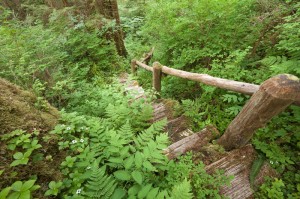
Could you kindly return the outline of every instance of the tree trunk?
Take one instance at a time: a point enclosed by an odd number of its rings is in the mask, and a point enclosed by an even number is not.
[[[230,150],[241,147],[247,144],[257,129],[262,127],[275,116],[282,112],[284,109],[297,100],[299,101],[300,97],[300,80],[296,77],[292,75],[283,74],[271,78],[265,81],[260,87],[258,91],[254,94],[235,119],[231,123],[223,135],[218,141],[218,144],[222,145],[226,150]]]
[[[25,10],[21,7],[21,1],[19,0],[2,0],[0,3],[0,5],[2,5],[7,8],[11,10],[16,14],[18,18],[23,19],[21,20],[25,19],[26,15],[26,14]]]
[[[97,0],[95,5],[97,6],[97,9],[101,15],[102,14],[105,18],[110,19],[114,19],[116,22],[116,29],[113,34],[113,38],[115,42],[116,48],[119,55],[122,56],[126,57],[127,56],[127,52],[124,44],[123,37],[123,32],[121,27],[120,18],[118,10],[118,7],[117,0]]]

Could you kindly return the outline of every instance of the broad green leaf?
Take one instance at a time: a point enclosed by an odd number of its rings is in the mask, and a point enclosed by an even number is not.
[[[23,183],[21,181],[17,181],[13,183],[11,187],[12,187],[12,190],[17,191],[21,191],[21,190]]]
[[[7,198],[8,199],[18,199],[20,196],[20,192],[14,192],[10,194],[9,195]]]
[[[36,180],[28,180],[30,181],[26,181],[23,185],[21,189],[21,191],[25,191],[30,189],[34,184]]]
[[[121,199],[126,195],[126,191],[122,190],[124,189],[118,188],[114,191],[114,193],[111,198],[112,199]]]
[[[129,187],[128,194],[130,196],[138,195],[136,194],[141,190],[141,186],[136,184],[135,185],[130,188]]]
[[[3,174],[4,170],[0,170],[0,176]]]
[[[138,194],[138,198],[145,198],[151,189],[152,188],[152,184],[148,184],[142,188],[139,192]]]
[[[0,199],[5,199],[7,196],[11,189],[11,187],[8,187],[4,188],[2,191],[1,189],[0,195]]]
[[[31,197],[30,191],[28,190],[27,190],[23,192],[22,191],[19,197],[19,199],[30,199]]]
[[[159,188],[153,188],[155,189],[151,189],[147,195],[146,199],[156,199],[156,195],[158,194]]]
[[[127,157],[127,155],[129,152],[129,146],[127,146],[123,148],[120,152],[121,157],[124,157],[122,158]]]
[[[116,163],[121,163],[119,164],[123,163],[123,159],[121,158],[112,158],[108,159],[109,162]]]
[[[33,191],[39,189],[41,187],[38,185],[33,185],[30,189],[30,191]]]
[[[18,160],[23,158],[24,157],[23,153],[19,152],[17,152],[13,155],[14,159]]]
[[[32,150],[30,149],[24,153],[24,157],[28,158],[31,154],[32,152]]]
[[[131,179],[130,173],[128,171],[124,170],[119,170],[115,172],[114,171],[114,175],[117,179],[121,180],[126,181]]]
[[[10,165],[11,166],[16,166],[22,164],[27,164],[29,159],[27,158],[19,160],[17,160],[13,161]]]
[[[44,195],[46,196],[55,195],[54,190],[50,189],[46,191]]]
[[[131,156],[126,159],[125,158],[124,165],[124,166],[127,171],[130,167],[131,168],[132,165],[134,161],[134,157],[132,154]]]
[[[135,164],[137,168],[141,168],[142,164],[143,164],[143,160],[142,155],[140,152],[136,152],[135,157]]]
[[[133,171],[131,174],[133,178],[137,183],[141,185],[143,181],[143,176],[141,172],[137,171]]]
[[[143,164],[144,167],[150,171],[156,171],[156,168],[148,161],[144,161]]]
[[[52,189],[56,188],[56,182],[55,181],[51,181],[49,184],[49,188]]]

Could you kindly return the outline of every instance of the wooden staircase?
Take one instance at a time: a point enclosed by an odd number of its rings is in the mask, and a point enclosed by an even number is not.
[[[154,112],[152,122],[155,122],[167,118],[167,125],[165,129],[169,136],[172,143],[164,152],[169,159],[173,159],[189,151],[193,151],[206,166],[206,170],[208,173],[212,173],[219,169],[224,170],[226,176],[234,176],[230,186],[223,186],[220,193],[228,197],[228,198],[237,199],[254,198],[254,192],[251,187],[249,178],[252,165],[257,156],[257,153],[251,144],[238,149],[233,150],[229,152],[221,152],[216,145],[211,144],[212,140],[220,136],[219,132],[215,127],[209,126],[199,132],[195,133],[190,129],[186,118],[182,116],[175,118],[170,113],[170,105],[167,104],[169,100],[156,100],[152,105]],[[138,85],[137,81],[130,79],[128,74],[122,74],[119,82],[125,86],[125,92],[133,97],[134,100],[146,97],[144,89]],[[265,176],[275,176],[276,172],[266,162],[255,179],[255,184],[258,185],[262,184]]]

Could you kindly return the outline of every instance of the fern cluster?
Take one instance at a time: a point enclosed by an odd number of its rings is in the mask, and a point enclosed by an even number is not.
[[[110,176],[106,175],[106,167],[104,166],[100,169],[99,166],[97,162],[95,162],[92,169],[92,173],[85,186],[85,190],[83,193],[83,195],[89,198],[98,199],[107,199],[114,198],[112,196],[116,188],[117,184],[114,179]]]
[[[198,185],[191,184],[197,182],[191,176],[197,169],[201,170],[201,175],[205,173],[204,168],[196,166],[191,160],[191,155],[188,161],[182,160],[178,163],[168,160],[163,151],[169,144],[168,135],[163,132],[166,125],[166,119],[157,122],[153,124],[149,124],[150,116],[153,110],[150,105],[149,110],[141,110],[142,106],[149,106],[143,100],[132,103],[128,103],[128,98],[116,93],[114,95],[115,100],[110,102],[106,107],[102,117],[83,116],[76,113],[68,113],[62,112],[61,124],[57,126],[52,133],[58,136],[59,142],[61,147],[68,151],[69,155],[61,165],[63,174],[67,177],[63,182],[65,191],[61,193],[66,198],[145,198],[149,199],[153,198],[181,198],[183,192],[186,198],[192,198],[193,194],[201,191]],[[103,93],[112,91],[107,91],[103,90]],[[83,190],[80,194],[78,190]],[[210,183],[215,184],[212,180]]]

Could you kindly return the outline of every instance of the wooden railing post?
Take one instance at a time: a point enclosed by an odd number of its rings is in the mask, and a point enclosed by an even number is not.
[[[247,144],[257,129],[263,127],[273,117],[277,115],[281,112],[287,107],[295,101],[299,101],[300,97],[300,80],[295,76],[286,74],[282,74],[271,78],[267,80],[261,85],[259,89],[251,98],[243,108],[236,118],[232,121],[223,135],[217,142],[218,144],[223,146],[226,150],[230,150],[241,147]]]
[[[161,91],[161,83],[162,69],[162,65],[158,62],[154,62],[153,65],[153,86],[156,91],[159,92]]]
[[[137,71],[136,60],[133,59],[131,62],[131,72],[135,77],[137,75]]]

